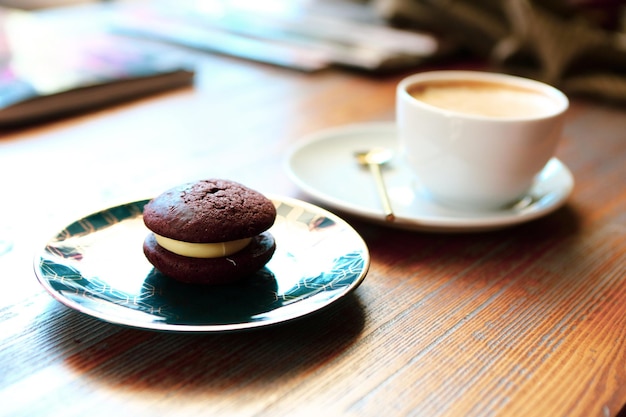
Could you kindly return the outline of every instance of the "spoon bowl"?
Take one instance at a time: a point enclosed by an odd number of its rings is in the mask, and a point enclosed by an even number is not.
[[[355,152],[355,157],[359,163],[363,165],[376,164],[381,166],[388,163],[393,157],[393,153],[390,149],[377,147],[369,150],[363,151],[359,151]]]

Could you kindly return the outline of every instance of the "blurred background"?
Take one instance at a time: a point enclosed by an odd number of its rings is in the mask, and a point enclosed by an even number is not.
[[[193,64],[180,52],[189,51],[226,55],[304,72],[316,72],[332,66],[376,77],[392,72],[423,70],[433,63],[458,64],[479,63],[481,68],[537,79],[556,86],[571,96],[581,96],[626,105],[626,0],[453,0],[442,2],[425,0],[158,0],[0,0],[0,127],[9,123],[24,123],[72,110],[67,99],[32,113],[34,103],[71,92],[83,102],[73,102],[82,109],[126,98],[130,92],[111,88],[120,81],[134,81],[133,96],[190,83]],[[160,83],[143,81],[160,76]],[[77,95],[89,87],[89,95]],[[172,46],[178,47],[178,55],[172,51]]]

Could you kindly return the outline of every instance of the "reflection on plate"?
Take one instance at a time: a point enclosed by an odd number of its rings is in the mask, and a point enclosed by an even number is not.
[[[364,279],[370,264],[369,252],[362,238],[345,221],[321,208],[298,200],[281,197],[271,197],[277,208],[276,222],[270,230],[277,242],[276,253],[263,270],[237,284],[209,287],[182,284],[165,277],[150,265],[142,252],[142,243],[149,230],[143,225],[142,210],[147,200],[134,202],[100,211],[71,224],[54,237],[35,258],[35,270],[38,280],[53,297],[70,308],[109,322],[144,329],[183,332],[213,332],[246,329],[288,321],[314,312],[338,300],[356,288]]]
[[[487,211],[465,211],[442,206],[430,200],[420,188],[416,187],[409,169],[398,156],[395,125],[390,123],[370,123],[329,129],[307,137],[289,153],[286,163],[286,169],[291,178],[303,191],[316,200],[326,205],[376,223],[412,230],[435,232],[473,232],[504,228],[543,216],[562,206],[573,189],[574,181],[571,172],[556,158],[552,159],[537,178],[529,194],[516,205],[501,210]],[[383,221],[385,216],[370,172],[357,164],[354,158],[354,152],[374,147],[388,147],[395,151],[394,159],[382,169],[396,220],[392,223]]]

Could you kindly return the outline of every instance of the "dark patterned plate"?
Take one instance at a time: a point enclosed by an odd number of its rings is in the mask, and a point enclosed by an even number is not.
[[[278,213],[275,224],[270,230],[278,243],[276,253],[264,269],[236,284],[213,287],[195,286],[176,282],[164,276],[152,267],[143,254],[142,243],[149,230],[143,225],[142,210],[147,200],[134,202],[106,209],[72,223],[50,240],[35,258],[35,270],[38,280],[53,297],[70,308],[112,323],[144,329],[183,332],[215,332],[246,329],[280,323],[310,314],[340,299],[356,288],[364,280],[370,261],[367,246],[357,232],[336,215],[306,202],[282,197],[272,197]]]

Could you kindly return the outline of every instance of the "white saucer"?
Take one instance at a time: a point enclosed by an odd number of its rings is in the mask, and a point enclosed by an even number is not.
[[[286,162],[287,172],[296,185],[311,197],[326,205],[369,221],[410,230],[437,232],[470,232],[500,229],[532,220],[552,212],[564,204],[573,189],[574,183],[573,176],[566,166],[554,157],[538,177],[527,197],[514,206],[495,211],[466,211],[442,206],[432,201],[415,186],[410,171],[398,155],[395,125],[391,123],[368,123],[328,129],[306,137],[289,152]],[[376,146],[392,148],[396,153],[393,160],[382,171],[396,218],[395,222],[385,222],[382,207],[370,171],[358,165],[354,158],[354,152]]]

